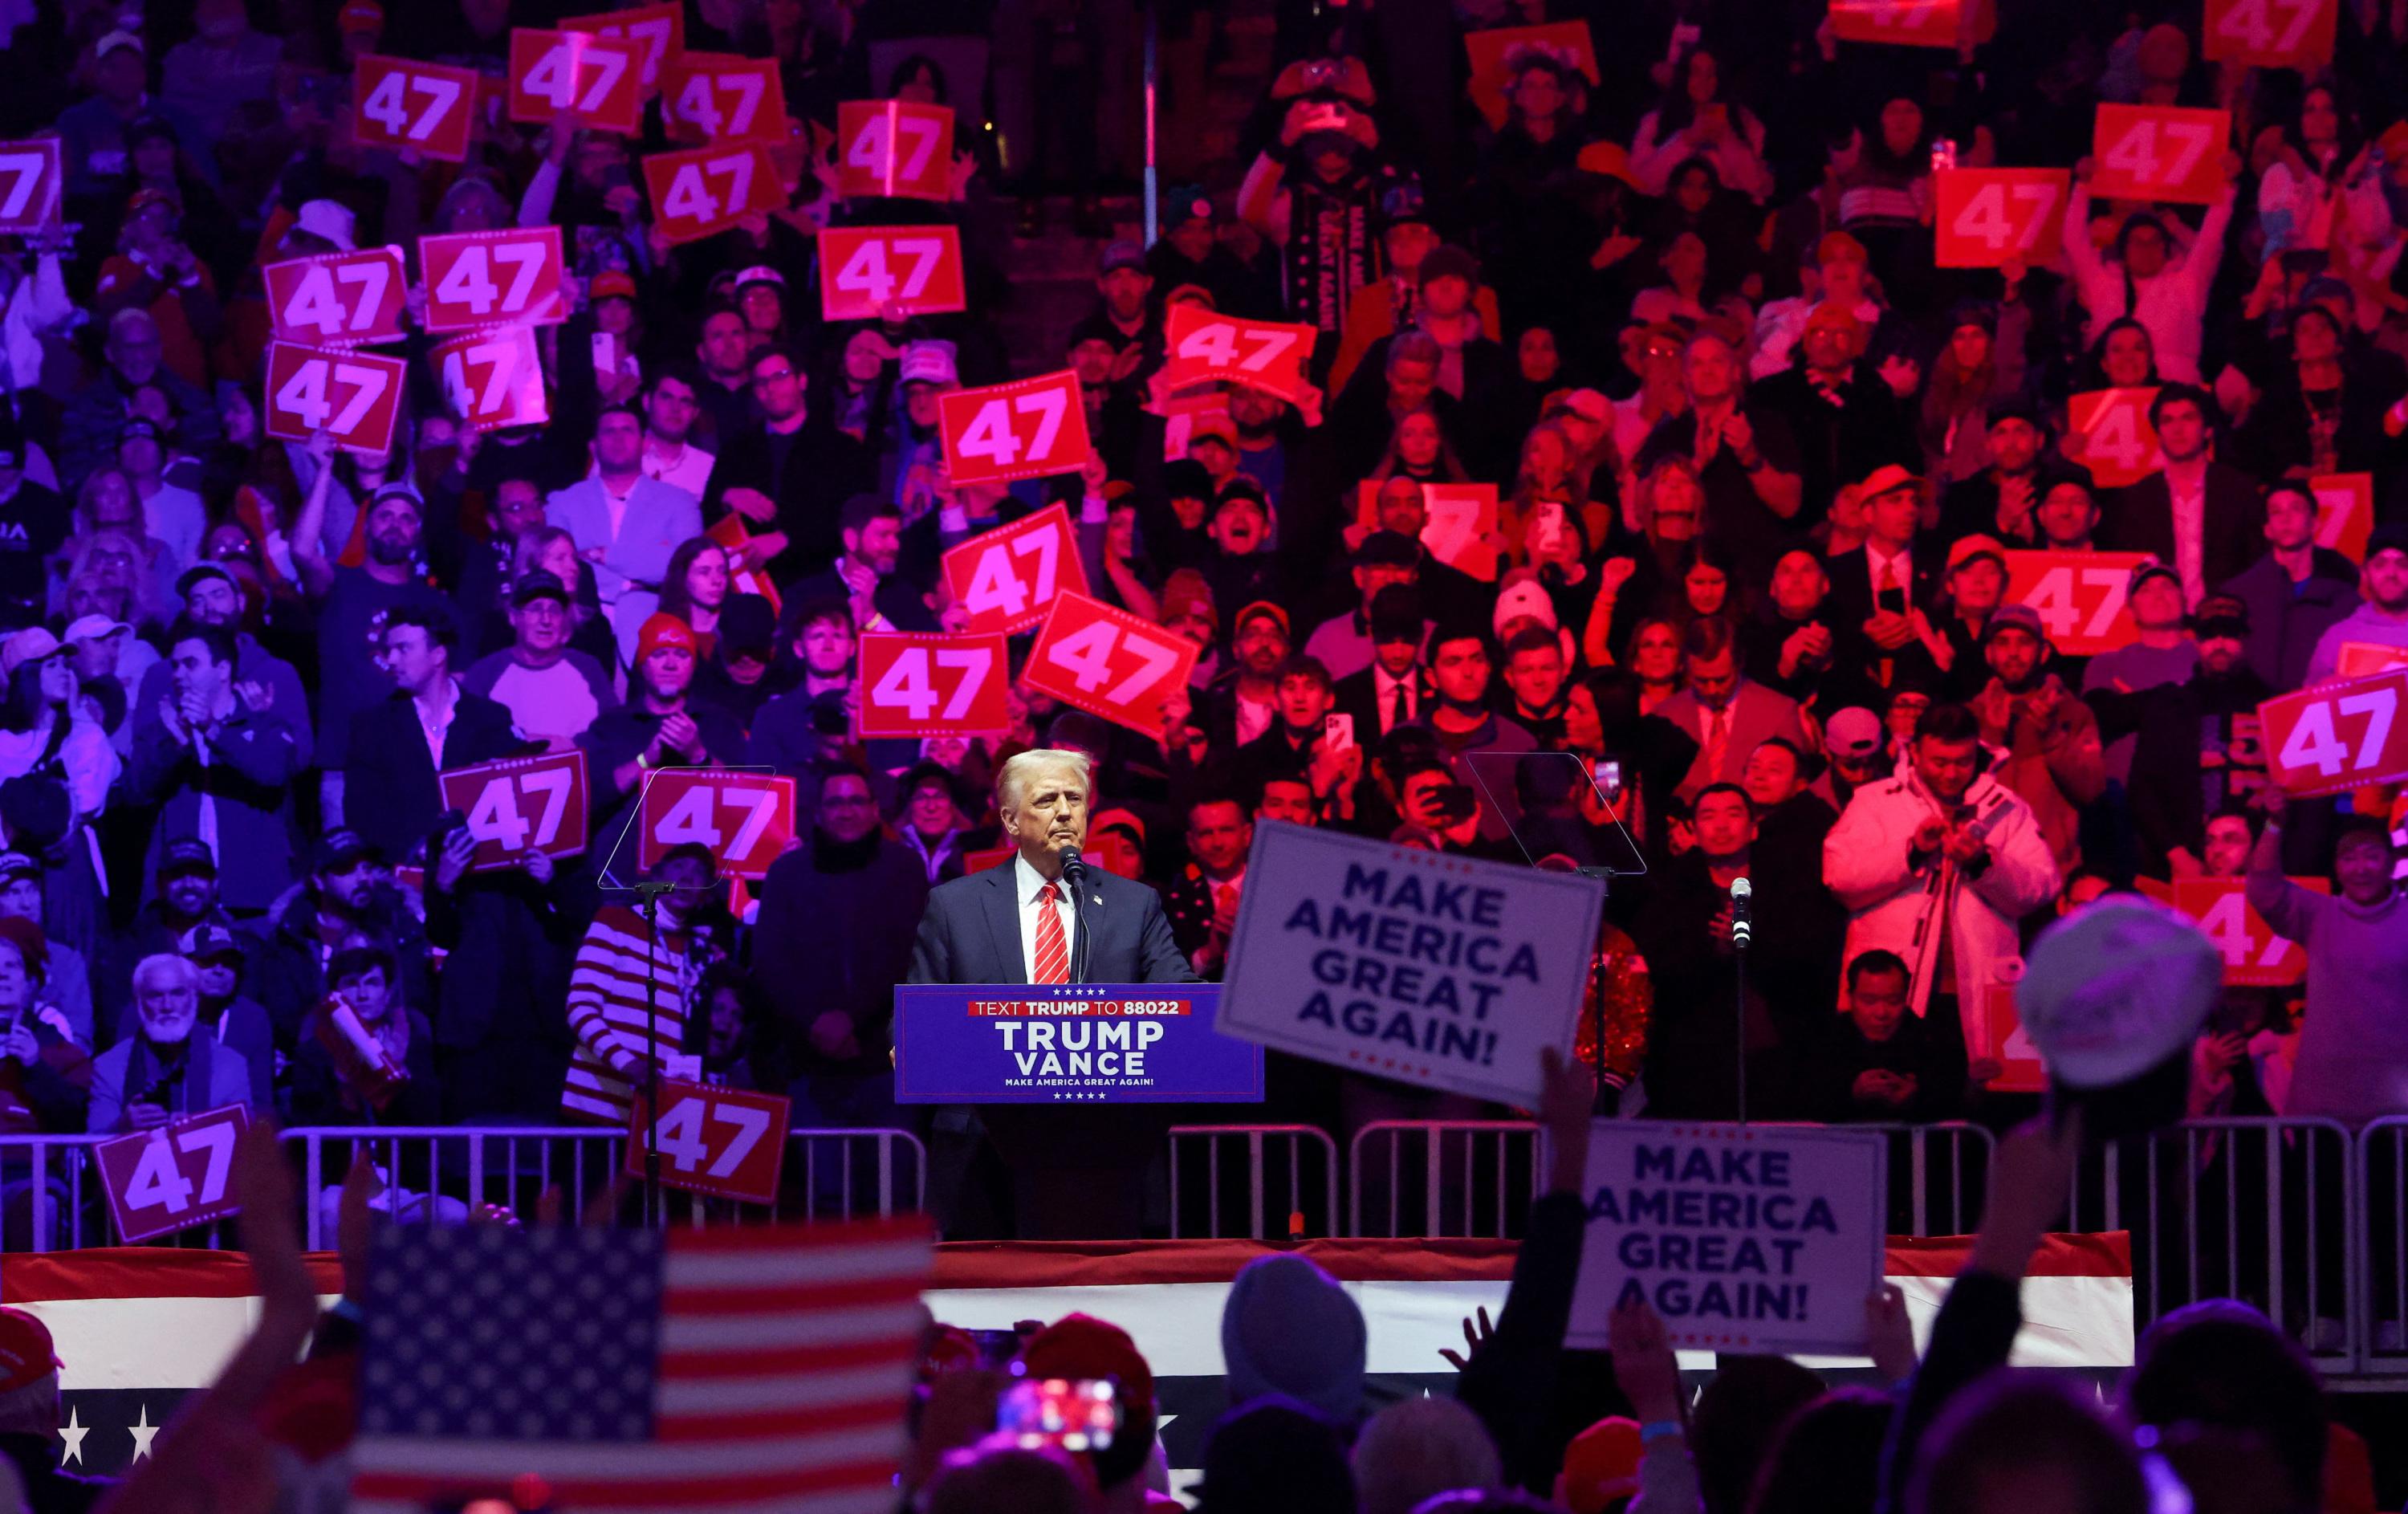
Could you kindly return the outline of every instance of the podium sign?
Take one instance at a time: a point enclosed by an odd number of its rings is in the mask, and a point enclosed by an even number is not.
[[[1217,1031],[1220,986],[1196,983],[1154,985],[898,986],[895,991],[896,1098],[900,1103],[1259,1103],[1265,1095],[1262,1049]]]

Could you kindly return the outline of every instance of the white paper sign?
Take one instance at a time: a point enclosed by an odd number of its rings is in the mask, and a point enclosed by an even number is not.
[[[1226,976],[1221,1031],[1359,1073],[1527,1107],[1538,1101],[1541,1047],[1570,1047],[1605,896],[1599,880],[1459,858],[1283,823],[1257,823]]]
[[[1725,1124],[1682,1125],[1603,1119],[1594,1124],[1585,1181],[1589,1216],[1566,1345],[1605,1349],[1611,1311],[1627,1294],[1645,1299],[1662,1319],[1671,1346],[1729,1352],[1861,1354],[1867,1347],[1865,1301],[1882,1280],[1885,1257],[1885,1139],[1880,1132]]]

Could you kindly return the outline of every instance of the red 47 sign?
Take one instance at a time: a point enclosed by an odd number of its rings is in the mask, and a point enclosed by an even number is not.
[[[2336,0],[2207,0],[2204,16],[2203,53],[2208,60],[2268,67],[2309,68],[2332,62],[2337,15]]]
[[[967,310],[966,290],[958,231],[951,225],[899,227],[828,227],[819,234],[824,319],[832,322],[882,318],[885,314],[917,315]]]
[[[838,107],[838,193],[847,197],[910,197],[944,202],[951,200],[953,114],[948,108],[893,100],[841,102]]]
[[[649,777],[639,802],[638,867],[648,872],[678,845],[701,844],[712,854],[721,875],[760,879],[796,834],[796,794],[793,778],[722,770],[667,769]]]
[[[2227,111],[2168,107],[2102,104],[2097,107],[2094,126],[2092,192],[2101,197],[2212,205],[2226,189],[2223,160],[2229,135],[2229,117]]]
[[[2070,174],[2064,169],[2025,168],[1947,168],[1936,174],[1936,264],[1947,267],[1989,267],[2017,260],[2031,267],[2053,261],[2059,251]]]
[[[390,452],[407,374],[404,359],[340,350],[323,350],[279,341],[270,344],[265,373],[265,431],[270,438],[307,442],[317,430],[328,431],[338,445],[381,455]]]
[[[251,1120],[246,1107],[233,1105],[193,1116],[167,1125],[102,1142],[94,1149],[109,1210],[123,1243],[134,1244],[234,1215],[240,1209],[229,1184],[236,1146]]]
[[[966,628],[975,632],[1018,633],[1043,620],[1060,592],[1084,594],[1088,587],[1067,506],[1056,504],[956,545],[944,554],[940,563],[951,598],[969,613]]]
[[[0,233],[33,232],[58,223],[64,178],[58,139],[0,142]]]
[[[1005,699],[1009,670],[1006,639],[1002,633],[952,635],[879,632],[863,634],[859,646],[862,698],[857,733],[866,738],[978,735],[1006,730],[1010,723]]]
[[[2315,543],[2361,564],[2372,525],[2373,482],[2371,473],[2315,475],[2309,480],[2310,491],[2317,508]]]
[[[681,4],[671,3],[565,19],[560,24],[563,30],[588,33],[607,39],[632,43],[638,50],[639,84],[645,98],[657,91],[663,69],[684,51],[683,9]]]
[[[406,277],[402,252],[398,247],[386,246],[284,261],[262,268],[274,333],[280,339],[328,345],[373,344],[402,339]]]
[[[2171,891],[2174,908],[2196,922],[2224,958],[2223,982],[2229,986],[2289,986],[2302,981],[2305,970],[2305,953],[2297,944],[2275,934],[2266,921],[2245,902],[2243,880],[2235,878],[2176,879]],[[2315,892],[2329,892],[2329,883],[2320,878],[2291,880]]]
[[[550,418],[544,375],[532,327],[512,326],[452,338],[435,347],[429,354],[460,424],[478,431],[543,424]]]
[[[1313,327],[1248,320],[1219,313],[1191,303],[1182,303],[1170,310],[1166,331],[1168,379],[1175,388],[1216,380],[1243,384],[1296,402],[1305,387],[1304,362],[1312,353],[1316,333]]]
[[[585,849],[590,804],[585,753],[575,750],[505,759],[443,771],[438,778],[446,809],[461,811],[476,845],[470,871],[482,872],[509,868],[528,850],[557,857],[579,854]]]
[[[563,293],[561,228],[549,226],[422,236],[418,242],[422,275],[427,293],[423,324],[429,333],[445,333],[514,324],[555,324],[567,319]]]
[[[1030,653],[1024,676],[1030,685],[1067,702],[1154,738],[1161,734],[1165,697],[1184,689],[1199,649],[1191,642],[1157,625],[1080,594],[1064,593],[1055,600]]]
[[[2069,431],[2084,440],[2078,456],[2101,489],[2126,486],[2163,467],[2157,434],[2149,421],[2149,408],[2158,391],[2153,385],[2082,392],[2069,398]]]
[[[354,133],[361,144],[416,151],[427,158],[458,163],[467,156],[480,76],[472,69],[369,54],[360,56],[355,65],[354,94],[357,105]]]
[[[716,53],[688,52],[669,67],[663,92],[671,135],[681,140],[728,145],[750,141],[776,144],[787,139],[788,123],[780,71],[773,60]]]
[[[2400,718],[2404,697],[2408,697],[2408,670],[2395,670],[2360,678],[2329,682],[2264,701],[2259,707],[2270,779],[2293,796],[2324,796],[2387,783],[2408,775],[2408,722]]]
[[[660,1086],[661,1115],[654,1120],[640,1089],[633,1104],[625,1172],[634,1177],[648,1175],[647,1153],[658,1152],[657,1175],[665,1186],[765,1205],[776,1199],[791,1117],[790,1101],[782,1096],[690,1083],[663,1081]]]
[[[565,112],[575,112],[581,127],[624,134],[636,132],[643,96],[639,45],[584,32],[514,28],[511,34],[508,119],[523,123],[549,123]]]
[[[1074,371],[1067,370],[988,387],[954,391],[939,397],[940,431],[953,485],[1008,482],[1080,470],[1092,454],[1079,379]]]
[[[1954,49],[1958,43],[1960,0],[1830,0],[1828,17],[1834,36],[1845,41]]]
[[[2010,551],[2004,554],[2008,576],[2005,602],[2027,605],[2037,611],[2056,650],[2066,656],[2091,656],[2131,642],[2137,633],[2126,600],[2130,573],[2148,557],[2144,554],[2048,551]]]
[[[785,203],[783,189],[769,150],[757,142],[649,155],[642,160],[647,187],[654,209],[656,228],[671,242],[682,242],[714,235],[748,215],[776,209]]]

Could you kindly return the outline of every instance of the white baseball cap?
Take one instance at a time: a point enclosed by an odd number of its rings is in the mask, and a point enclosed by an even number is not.
[[[355,215],[349,208],[334,200],[317,199],[305,202],[296,212],[295,224],[297,228],[332,243],[340,251],[348,252],[355,250]]]
[[[2054,1086],[2078,1097],[2105,1094],[2178,1063],[2186,1077],[2190,1046],[2222,990],[2223,957],[2194,922],[2170,909],[2135,894],[2107,894],[2051,926],[2036,942],[2015,993],[2017,1017],[2041,1054]],[[2157,1123],[2161,1112],[2143,1120],[2143,1126]]]

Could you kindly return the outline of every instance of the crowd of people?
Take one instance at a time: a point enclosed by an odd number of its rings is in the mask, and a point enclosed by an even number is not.
[[[64,219],[0,253],[0,993],[10,1129],[112,1132],[239,1099],[305,1125],[624,1119],[633,1081],[668,1065],[793,1095],[797,1127],[927,1125],[893,1103],[888,1017],[926,894],[996,844],[994,773],[1014,751],[1066,748],[1093,758],[1097,854],[1160,887],[1189,968],[1221,974],[1263,818],[1474,856],[1616,872],[1581,1052],[1630,1114],[2011,1122],[2004,1004],[2034,930],[2100,891],[2228,877],[2306,953],[2305,990],[2237,989],[2198,1046],[2200,1110],[2373,1117],[2408,1109],[2392,790],[2288,803],[2266,782],[2259,701],[2408,652],[2408,91],[2399,9],[2343,3],[2330,65],[2306,70],[2207,62],[2192,13],[2128,19],[2033,4],[1942,50],[1844,43],[1818,9],[1709,4],[1271,7],[1278,66],[1227,155],[1161,195],[1159,238],[1103,245],[1089,313],[1043,338],[1003,239],[1043,226],[1047,202],[1003,205],[977,82],[898,40],[1025,20],[1020,7],[716,0],[688,7],[684,47],[774,59],[792,117],[782,207],[696,241],[662,236],[638,163],[666,139],[478,111],[462,165],[361,142],[351,65],[372,52],[503,71],[510,33],[574,6],[199,3],[141,14],[100,3],[1,10],[0,137],[57,141]],[[265,436],[264,265],[449,231],[560,226],[570,310],[541,330],[548,421],[480,431],[421,361],[389,455]],[[1195,670],[1155,730],[1113,722],[1012,678],[1006,730],[911,741],[860,737],[859,638],[965,626],[938,565],[944,551],[1057,501],[1074,519],[1089,591],[1195,643]],[[634,907],[628,826],[656,769],[738,764],[798,779],[796,844],[740,891],[701,844],[670,851],[657,918]],[[953,483],[937,403],[947,392],[1068,366],[1079,377],[1094,452],[1079,471],[1007,485]],[[823,228],[935,221],[962,230],[968,310],[833,324],[819,316]],[[592,840],[579,857],[518,848],[491,867],[437,773],[515,755],[585,754]],[[1935,173],[1989,165],[2070,167],[2057,256],[1976,269],[1936,266]],[[2099,101],[2227,110],[2213,204],[2155,207],[2092,195]],[[949,104],[963,145],[945,203],[839,196],[830,131],[843,99]],[[1167,392],[1166,312],[1190,305],[1314,328],[1306,391]],[[1469,1112],[1463,1102],[1274,1058],[1265,1118],[1348,1131],[1376,1117]],[[2018,552],[2113,553],[2130,640],[2085,656],[2059,645],[2106,619],[2009,583]],[[2102,483],[2072,397],[2138,389],[2155,450],[2134,482]],[[1515,44],[1478,80],[1462,34],[1578,20],[1589,41]],[[1746,958],[1735,950],[1730,888],[1749,877],[1757,902]],[[1211,101],[1172,90],[1167,119],[1194,127]],[[2364,511],[2314,485],[2364,474]],[[1497,510],[1457,530],[1467,486]]]
[[[2106,1392],[2071,1375],[2007,1365],[2023,1322],[2022,1287],[2063,1206],[2082,1129],[2033,1120],[2001,1141],[1985,1217],[1928,1330],[1914,1330],[1899,1289],[1880,1286],[1863,1303],[1872,1370],[1843,1385],[1787,1358],[1724,1352],[1702,1382],[1684,1372],[1664,1322],[1644,1301],[1615,1307],[1606,1351],[1566,1347],[1584,1246],[1598,1244],[1584,1187],[1595,1084],[1586,1068],[1547,1053],[1539,1117],[1549,1137],[1546,1172],[1501,1309],[1466,1319],[1453,1391],[1391,1400],[1369,1370],[1369,1326],[1353,1291],[1302,1255],[1265,1254],[1232,1279],[1218,1320],[1226,1393],[1178,1497],[1159,1436],[1168,1417],[1146,1349],[1111,1320],[1085,1313],[973,1332],[921,1313],[910,1397],[852,1415],[847,1463],[828,1476],[878,1472],[874,1494],[840,1507],[951,1514],[2002,1514],[2036,1508],[2139,1514],[2180,1508],[2231,1514],[2377,1509],[2377,1474],[2368,1440],[2340,1421],[2302,1349],[2247,1305],[2215,1300],[2172,1313],[2142,1334],[2133,1363]],[[194,1394],[118,1486],[62,1468],[54,1449],[63,1363],[52,1332],[25,1310],[0,1309],[0,1508],[50,1511],[338,1507],[351,1477],[356,1404],[397,1335],[378,1252],[374,1168],[360,1160],[341,1193],[340,1299],[324,1308],[299,1244],[293,1177],[264,1127],[236,1148],[231,1177],[261,1307],[250,1335],[211,1387]],[[461,1471],[452,1508],[554,1507],[540,1476],[489,1482]],[[1104,1387],[1110,1413],[1047,1416],[1018,1401],[1053,1403]],[[869,1360],[880,1342],[847,1343],[851,1360]]]

